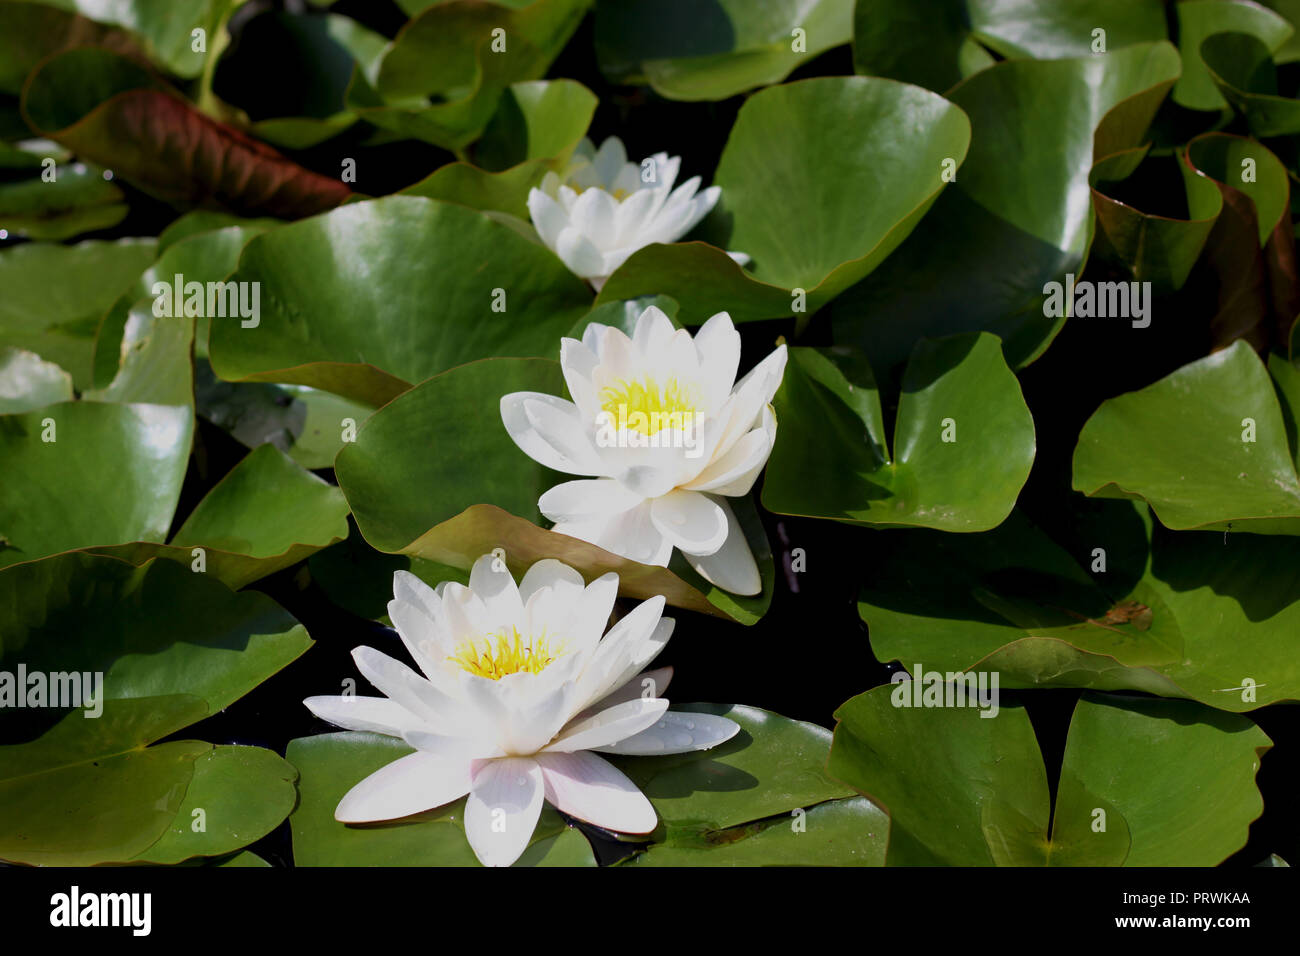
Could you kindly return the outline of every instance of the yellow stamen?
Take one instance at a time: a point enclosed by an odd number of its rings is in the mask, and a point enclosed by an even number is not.
[[[447,658],[467,672],[487,679],[498,680],[505,676],[518,673],[539,673],[559,656],[559,650],[549,646],[545,636],[529,640],[520,635],[517,629],[511,628],[509,633],[503,632],[465,641],[460,644],[456,653]]]
[[[642,382],[621,380],[601,389],[602,409],[611,416],[619,428],[633,430],[645,435],[652,435],[666,428],[686,429],[697,412],[690,388],[681,385],[674,376],[660,388],[659,384],[647,378]]]

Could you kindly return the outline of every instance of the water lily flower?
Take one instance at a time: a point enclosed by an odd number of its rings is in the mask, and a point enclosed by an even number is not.
[[[406,571],[396,572],[389,617],[422,674],[369,646],[352,651],[358,669],[385,697],[311,697],[304,702],[314,714],[342,728],[399,737],[416,750],[359,781],[340,801],[334,816],[344,823],[386,821],[433,809],[468,795],[463,821],[471,848],[484,865],[511,865],[527,848],[544,800],[571,816],[611,830],[635,834],[651,832],[658,822],[652,805],[627,776],[598,754],[660,755],[709,749],[733,737],[740,729],[732,720],[707,714],[669,712],[662,694],[672,669],[644,670],[668,642],[675,621],[662,617],[663,596],[645,600],[604,633],[618,590],[618,575],[609,572],[586,585],[578,571],[552,558],[533,563],[518,584],[498,556],[488,553],[473,564],[468,587],[448,581],[434,589]]]
[[[750,595],[761,592],[760,572],[727,498],[747,495],[773,449],[777,425],[771,401],[783,377],[787,351],[782,344],[737,383],[741,340],[727,312],[715,314],[695,334],[676,329],[661,310],[652,306],[640,313],[630,338],[618,328],[591,323],[580,340],[563,338],[560,359],[572,402],[537,392],[516,392],[501,398],[501,416],[512,439],[529,456],[553,470],[587,477],[557,485],[540,496],[538,509],[555,524],[553,529],[641,563],[667,566],[675,546],[703,578],[731,593]]]
[[[599,290],[607,279],[634,252],[653,243],[672,243],[688,232],[712,210],[722,191],[716,185],[699,192],[700,177],[694,177],[674,189],[681,159],[660,152],[639,164],[627,161],[625,146],[617,136],[608,137],[598,150],[585,137],[575,151],[574,159],[563,175],[548,171],[539,188],[530,189],[528,204],[531,219],[545,245],[552,249],[569,269]],[[750,258],[741,253],[727,253],[743,267]]]

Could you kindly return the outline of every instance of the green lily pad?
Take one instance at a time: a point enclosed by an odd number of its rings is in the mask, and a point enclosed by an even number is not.
[[[0,347],[9,346],[31,351],[69,371],[77,388],[91,388],[95,338],[100,319],[121,293],[154,259],[157,247],[154,239],[126,239],[113,242],[90,241],[68,246],[46,243],[31,243],[0,251],[0,285],[6,292],[0,299]]]
[[[845,798],[824,802],[809,809],[711,833],[704,837],[705,847],[655,843],[646,851],[630,858],[625,865],[675,867],[694,866],[883,866],[889,830],[888,816],[866,798]]]
[[[661,593],[670,604],[751,624],[763,615],[772,598],[774,574],[769,547],[754,508],[745,498],[731,501],[760,569],[764,590],[754,597],[734,596],[704,581],[676,552],[668,569],[632,561],[575,538],[543,529],[537,502],[543,492],[567,478],[529,459],[511,440],[499,418],[500,397],[519,390],[563,394],[563,378],[558,362],[545,359],[490,359],[468,364],[434,377],[400,396],[370,418],[353,443],[346,445],[335,462],[337,476],[366,541],[381,552],[408,555],[467,570],[479,556],[503,547],[507,564],[516,577],[540,558],[558,558],[590,579],[610,571],[618,572],[622,594],[644,599]]]
[[[851,791],[825,772],[832,734],[825,728],[740,704],[690,704],[673,706],[673,710],[726,717],[741,725],[741,733],[715,748],[663,757],[614,757],[610,759],[644,792],[659,815],[659,826],[651,837],[651,847],[701,848],[752,838],[732,830],[774,817],[791,818],[794,811],[854,796]],[[885,825],[874,837],[882,845],[889,828]],[[869,819],[854,812],[850,817],[866,823]],[[871,823],[885,822],[872,815]]]
[[[1118,261],[1135,282],[1150,281],[1156,293],[1166,293],[1182,287],[1204,248],[1223,206],[1223,198],[1215,185],[1183,163],[1168,157],[1151,160],[1145,147],[1114,153],[1095,164],[1090,175],[1097,230],[1092,255],[1100,259]],[[1138,208],[1127,195],[1123,201],[1114,197],[1116,185],[1128,179],[1144,164],[1163,164],[1162,169],[1175,162],[1182,177],[1188,213],[1184,216],[1162,214]]]
[[[1162,523],[1173,529],[1233,530],[1269,534],[1300,534],[1300,486],[1283,416],[1267,369],[1247,343],[1239,341],[1229,348],[1187,365],[1147,388],[1106,401],[1083,427],[1074,456],[1074,488],[1091,496],[1141,498],[1147,500]]]
[[[1201,55],[1209,75],[1221,95],[1236,112],[1244,116],[1252,135],[1262,138],[1300,134],[1300,101],[1279,95],[1276,69],[1269,48],[1258,37],[1244,33],[1219,33],[1206,38],[1201,47]]]
[[[110,557],[71,553],[0,570],[0,606],[5,608],[0,668],[13,672],[102,674],[102,683],[84,688],[94,700],[59,700],[75,708],[34,740],[26,727],[59,710],[7,710],[0,734],[26,742],[0,747],[0,857],[14,862],[74,865],[141,860],[159,862],[232,851],[270,832],[293,804],[292,774],[277,756],[255,748],[213,748],[211,744],[185,740],[147,746],[225,707],[302,654],[311,643],[303,627],[263,594],[235,594],[220,583],[170,561],[155,561],[138,568]],[[211,815],[207,833],[195,832],[192,809],[201,806]]]
[[[999,335],[1012,368],[1028,364],[1045,350],[1065,322],[1065,316],[1045,315],[1046,285],[1081,273],[1094,228],[1088,174],[1096,158],[1137,145],[1180,71],[1178,52],[1164,41],[1127,46],[1100,56],[1002,62],[976,73],[948,92],[949,99],[970,117],[973,147],[954,184],[939,199],[913,234],[870,276],[836,300],[831,310],[836,342],[859,344],[881,372],[901,366],[918,339],[981,329]]]
[[[170,828],[149,848],[132,859],[139,863],[172,864],[197,857],[219,857],[256,841],[279,825],[291,812],[297,800],[297,773],[293,766],[270,750],[244,746],[217,746],[195,759],[193,776]]]
[[[404,137],[418,138],[450,150],[461,150],[480,136],[490,121],[503,92],[513,83],[541,78],[583,18],[592,0],[490,0],[480,3],[433,3],[414,16],[387,48],[369,76],[355,70],[347,96],[347,107],[374,125]]]
[[[792,348],[785,376],[774,402],[780,426],[763,488],[764,507],[779,513],[832,518],[853,523],[928,527],[951,531],[982,531],[999,525],[1011,511],[1031,469],[1035,448],[1034,424],[1015,377],[1007,367],[997,338],[985,332],[919,342],[904,377],[892,445],[886,440],[880,397],[870,366],[850,350]]]
[[[1300,291],[1297,287],[1293,229],[1289,215],[1290,199],[1289,173],[1281,161],[1268,149],[1253,139],[1222,133],[1207,133],[1193,139],[1186,147],[1186,165],[1215,186],[1222,196],[1222,208],[1206,244],[1204,267],[1218,279],[1217,310],[1210,324],[1214,348],[1222,348],[1243,337],[1261,352],[1274,344],[1286,345],[1300,305]]]
[[[968,707],[901,708],[890,701],[900,688],[883,686],[854,698],[840,707],[828,770],[889,810],[891,827],[889,865],[1214,866],[1246,843],[1250,823],[1264,808],[1254,780],[1261,755],[1272,743],[1249,719],[1206,709],[1193,703],[1084,696],[1076,707],[1067,739],[1054,809],[1050,800],[1046,772],[1028,716],[1020,706],[1003,706],[995,719],[982,719],[980,710]],[[1195,788],[1182,785],[1189,772],[1201,783]]]
[[[463,827],[464,799],[401,820],[377,825],[349,826],[334,820],[334,811],[342,797],[365,777],[414,750],[399,739],[373,734],[349,732],[298,738],[288,743],[287,758],[300,772],[299,801],[290,818],[295,864],[301,866],[478,866]],[[594,856],[584,836],[567,826],[557,812],[545,806],[529,846],[514,866],[596,866]]]
[[[856,72],[891,77],[942,92],[994,62],[989,50],[1006,59],[1054,59],[1111,52],[1134,44],[1168,39],[1163,0],[890,0],[857,6],[854,33],[854,57]],[[1096,36],[1095,30],[1104,30],[1104,38]],[[1095,48],[1104,39],[1100,52]]]
[[[0,532],[5,540],[0,552],[0,567],[73,549],[138,541],[161,541],[165,537],[178,501],[190,449],[193,413],[186,407],[143,404],[124,405],[95,402],[64,402],[36,410],[0,417],[0,456],[6,463],[6,479],[0,487]]]
[[[801,63],[852,39],[853,0],[780,0],[756,5],[739,0],[723,0],[705,5],[684,0],[599,0],[596,13],[596,47],[602,71],[617,83],[646,82],[660,95],[674,100],[721,100],[757,87],[780,82]]]
[[[547,250],[478,212],[456,205],[411,196],[354,203],[323,216],[268,232],[249,241],[232,281],[261,283],[261,314],[258,326],[245,328],[240,321],[214,321],[209,342],[211,365],[219,377],[235,381],[271,381],[307,385],[379,406],[416,383],[461,363],[488,356],[554,354],[560,339],[590,305],[590,291]]]
[[[71,376],[57,365],[45,361],[33,352],[9,347],[0,348],[0,415],[22,412],[73,399],[73,386]]]
[[[1243,0],[1184,0],[1176,5],[1179,35],[1178,40],[1183,63],[1182,74],[1174,88],[1173,98],[1179,105],[1198,110],[1219,110],[1229,105],[1216,87],[1202,56],[1202,43],[1213,34],[1228,33],[1245,33],[1257,37],[1270,52],[1278,50],[1293,36],[1294,29],[1286,19],[1264,6]]]
[[[55,140],[160,199],[179,204],[215,204],[237,212],[291,218],[309,215],[337,206],[352,194],[342,181],[311,172],[234,129],[213,120],[157,81],[143,66],[101,49],[74,49],[46,60],[35,70],[23,90],[22,109],[29,124],[43,136]]]
[[[70,167],[56,170],[56,179],[50,183],[38,177],[0,184],[0,226],[11,234],[37,240],[60,240],[118,225],[128,213],[120,188],[104,179],[102,170],[81,164]]]
[[[753,95],[742,107],[714,177],[723,198],[702,229],[715,248],[697,243],[649,246],[630,257],[603,286],[598,303],[664,293],[680,302],[686,322],[697,323],[723,309],[737,321],[810,313],[876,268],[909,234],[942,190],[945,161],[955,171],[965,157],[970,127],[960,109],[928,91],[885,80],[861,77],[822,77],[771,88]],[[752,274],[725,257],[722,248],[752,256]],[[861,195],[874,197],[868,205],[854,201]],[[802,303],[794,290],[807,293]]]
[[[493,118],[475,151],[476,166],[462,161],[443,166],[419,182],[401,191],[403,195],[413,195],[459,203],[479,210],[504,212],[526,221],[529,217],[527,198],[530,189],[538,185],[547,171],[561,171],[588,129],[598,101],[583,85],[570,80],[516,82],[503,94]]]
[[[340,490],[300,467],[281,451],[268,443],[253,450],[204,496],[167,546],[144,542],[92,550],[139,564],[160,555],[197,569],[200,551],[203,571],[235,589],[292,565],[347,537],[348,506]]]
[[[909,671],[996,671],[1003,687],[1080,687],[1101,690],[1136,690],[1167,697],[1189,698],[1218,709],[1242,712],[1279,701],[1300,699],[1300,668],[1289,639],[1300,624],[1298,543],[1286,536],[1188,534],[1163,531],[1130,504],[1110,502],[1101,511],[1104,520],[1082,526],[1068,551],[1017,512],[995,531],[964,537],[917,531],[879,541],[863,566],[859,613],[869,626],[872,650],[882,660],[900,660]],[[946,568],[941,581],[932,574],[935,566]]]

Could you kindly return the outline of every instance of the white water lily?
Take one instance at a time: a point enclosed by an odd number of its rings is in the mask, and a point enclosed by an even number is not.
[[[407,572],[397,571],[388,615],[422,674],[368,646],[352,652],[359,671],[386,697],[312,697],[304,703],[319,717],[345,729],[397,736],[417,750],[364,778],[341,799],[334,816],[345,824],[391,820],[438,807],[469,794],[463,819],[469,843],[484,865],[511,865],[527,848],[544,800],[573,817],[622,833],[648,833],[658,824],[652,804],[626,776],[597,753],[659,755],[709,749],[731,738],[740,729],[732,720],[707,714],[668,712],[662,693],[672,672],[667,668],[642,672],[669,640],[675,621],[660,617],[665,603],[661,595],[642,602],[604,633],[618,590],[618,575],[609,572],[586,586],[577,570],[548,558],[532,565],[518,584],[498,558],[489,553],[473,564],[468,587],[450,581],[433,588]]]
[[[529,213],[542,241],[574,272],[599,290],[609,276],[634,252],[653,243],[672,243],[687,233],[712,210],[722,191],[716,185],[699,192],[700,177],[694,177],[674,189],[681,159],[661,152],[639,163],[628,162],[625,147],[619,138],[611,136],[597,150],[585,137],[575,151],[574,158],[562,176],[548,171],[539,188],[530,189],[528,200]],[[727,253],[743,266],[750,259],[742,253]]]
[[[619,329],[592,322],[581,340],[562,339],[561,364],[572,402],[543,393],[517,392],[501,398],[501,415],[509,435],[526,454],[552,470],[589,477],[556,485],[541,496],[538,509],[555,524],[554,531],[593,543],[608,551],[642,563],[667,566],[675,546],[703,578],[732,593],[750,595],[761,592],[761,577],[740,525],[726,499],[748,494],[769,456],[775,440],[776,420],[770,403],[782,379],[786,361],[785,345],[780,346],[737,383],[741,339],[726,312],[712,316],[695,335],[675,328],[662,310],[652,306],[640,313],[631,338]]]

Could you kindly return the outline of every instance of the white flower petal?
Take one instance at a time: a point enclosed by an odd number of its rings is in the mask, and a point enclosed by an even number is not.
[[[526,405],[533,406],[539,403],[551,404],[556,416],[545,421],[548,427],[563,427],[580,434],[585,430],[577,406],[556,396],[533,392],[517,392],[504,395],[499,403],[503,423],[511,438],[520,449],[532,459],[553,470],[574,474],[602,475],[604,467],[594,449],[586,450],[573,439],[562,443],[578,457],[571,457],[560,450],[537,427],[526,411]],[[589,467],[596,470],[582,470]]]
[[[644,697],[663,697],[671,680],[673,668],[669,666],[641,672],[597,702],[586,709],[580,716],[587,716],[626,701]]]
[[[501,758],[476,764],[464,819],[467,838],[478,859],[486,866],[508,866],[515,862],[528,846],[540,813],[544,796],[544,788],[541,769],[536,761],[530,758]]]
[[[359,782],[343,797],[335,811],[335,819],[344,823],[362,823],[396,819],[438,807],[457,799],[470,790],[470,765],[451,763],[422,752],[415,752],[388,764]]]
[[[673,546],[655,527],[650,517],[650,502],[646,501],[621,515],[595,517],[587,521],[557,523],[552,531],[587,541],[613,553],[644,564],[667,566]]]
[[[394,737],[401,737],[405,731],[425,726],[416,716],[393,700],[383,697],[341,696],[315,696],[305,700],[304,704],[318,717],[336,726],[349,730],[376,733]]]
[[[709,582],[731,593],[747,597],[761,593],[762,580],[754,558],[740,525],[725,498],[717,498],[717,502],[727,515],[728,532],[726,541],[721,548],[709,555],[684,555],[689,564]]]
[[[612,184],[615,178],[627,162],[626,148],[618,136],[610,136],[605,139],[594,155],[592,162],[600,182],[607,184]]]
[[[570,226],[591,242],[598,250],[607,251],[613,246],[616,236],[616,219],[619,206],[609,192],[599,188],[591,188],[582,193],[570,211]]]
[[[445,761],[460,764],[468,767],[472,760],[504,756],[504,750],[491,737],[471,736],[451,736],[432,733],[426,730],[412,729],[405,732],[401,737],[405,742],[420,751]]]
[[[561,231],[569,224],[569,218],[563,207],[542,189],[532,188],[529,193],[527,203],[531,220],[544,244],[554,252]]]
[[[741,728],[733,721],[716,715],[668,711],[651,726],[635,735],[613,744],[592,748],[604,753],[647,756],[683,753],[710,749],[732,738]]]
[[[653,499],[651,503],[651,517],[655,526],[675,547],[688,554],[711,554],[723,546],[728,537],[728,521],[725,513],[716,501],[698,492],[678,489]]]
[[[727,312],[720,312],[708,319],[694,335],[693,342],[699,356],[702,376],[711,390],[716,390],[711,397],[711,407],[718,408],[734,386],[741,353],[741,338]]]
[[[765,409],[764,426],[752,430],[743,436],[724,454],[713,461],[698,476],[682,487],[694,491],[707,491],[720,496],[737,497],[748,494],[771,453],[775,428],[775,420],[769,406]]]
[[[611,479],[580,479],[556,485],[544,493],[538,501],[538,507],[542,514],[554,522],[578,522],[597,517],[619,515],[640,504],[646,499]]]
[[[492,632],[496,633],[504,629],[511,629],[526,637],[527,628],[522,601],[514,578],[506,566],[494,554],[485,554],[476,560],[470,571],[469,588],[482,602],[493,625]]]
[[[598,245],[575,225],[570,225],[562,229],[557,239],[555,250],[556,254],[572,272],[583,278],[592,278],[604,275],[604,254]]]
[[[525,573],[518,586],[521,599],[527,602],[541,589],[551,589],[571,600],[582,592],[585,585],[582,575],[570,566],[556,559],[547,558],[535,562]]]
[[[536,759],[541,768],[547,801],[566,813],[592,824],[625,833],[648,833],[656,827],[658,821],[653,806],[630,779],[602,758],[588,752],[540,754]]]
[[[362,646],[354,649],[352,655],[358,669],[366,679],[386,696],[436,729],[448,726],[455,718],[459,710],[458,702],[417,674],[404,664],[370,647]]]
[[[592,443],[574,405],[560,400],[545,402],[530,398],[523,402],[524,416],[535,432],[557,452],[562,460],[571,463],[565,471],[574,474],[602,477],[608,476],[608,471],[597,449]]]
[[[659,717],[668,707],[668,701],[661,698],[636,698],[613,706],[597,713],[571,722],[548,744],[543,748],[543,752],[572,752],[610,745],[640,732],[657,721]]]

